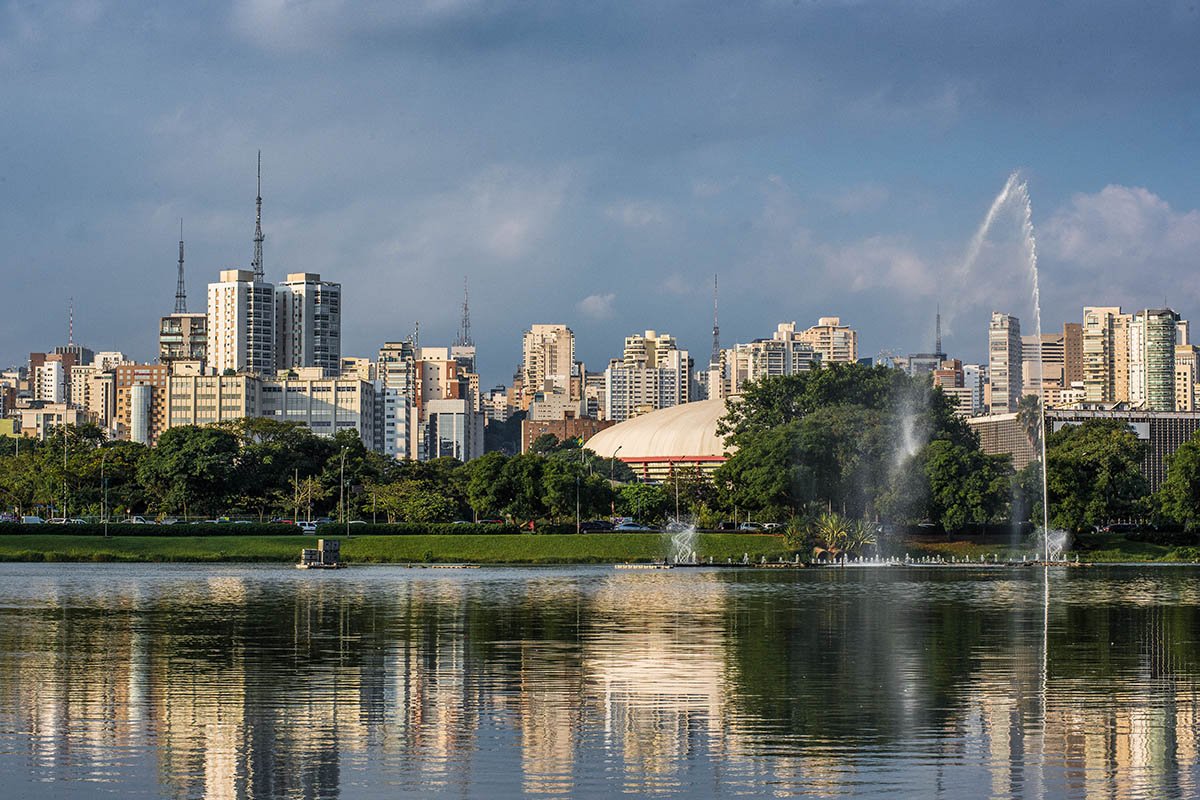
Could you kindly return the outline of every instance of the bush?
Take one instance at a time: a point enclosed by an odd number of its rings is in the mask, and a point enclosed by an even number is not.
[[[108,536],[167,537],[227,536],[310,536],[294,525],[261,523],[236,524],[230,523],[217,524],[205,523],[198,524],[146,525],[109,523]],[[372,524],[352,524],[349,528],[350,535],[477,535],[518,534],[522,531],[517,526],[486,524],[417,523]],[[103,524],[63,525],[27,525],[12,523],[0,525],[0,535],[75,536],[103,536],[105,531]],[[330,523],[319,526],[315,535],[331,537],[343,536],[347,533],[345,523]],[[570,525],[538,525],[536,533],[574,533],[574,523]]]

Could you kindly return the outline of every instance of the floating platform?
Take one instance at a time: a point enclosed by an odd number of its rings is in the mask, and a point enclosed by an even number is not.
[[[407,568],[426,569],[448,569],[452,570],[471,569],[480,569],[480,564],[464,563],[451,563],[447,564],[431,563],[410,563],[403,565]]]
[[[300,563],[295,565],[297,569],[341,569],[345,568],[345,565],[340,563]]]
[[[676,565],[661,563],[622,563],[613,565],[615,569],[630,570],[668,570],[673,569]]]

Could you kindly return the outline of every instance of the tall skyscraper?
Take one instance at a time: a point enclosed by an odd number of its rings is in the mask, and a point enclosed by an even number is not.
[[[575,364],[575,344],[573,331],[564,324],[535,324],[524,334],[522,346],[523,356],[520,370],[521,388],[520,407],[525,411],[538,393],[560,393],[571,394],[572,374]]]
[[[1133,316],[1129,329],[1129,400],[1131,404],[1140,405],[1151,411],[1170,411],[1175,409],[1175,353],[1179,315],[1170,309],[1146,309]]]
[[[726,351],[725,361],[728,365],[728,394],[739,394],[744,384],[768,377],[791,375],[809,371],[820,367],[821,355],[809,342],[805,341],[803,332],[796,331],[796,323],[779,323],[771,339],[758,339],[748,343],[738,343]],[[710,394],[711,400],[723,396]]]
[[[331,375],[339,373],[341,365],[341,284],[322,280],[318,273],[292,273],[283,281],[276,285],[275,294],[276,367],[281,370],[314,367],[324,369]]]
[[[1122,312],[1121,307],[1085,307],[1082,329],[1083,379],[1086,401],[1092,403],[1109,403],[1129,400],[1129,332],[1132,316]]]
[[[690,397],[692,362],[687,350],[679,350],[675,339],[668,334],[659,334],[655,331],[647,331],[643,334],[626,337],[622,359],[612,361],[605,373],[605,392],[604,413],[605,419],[619,422],[648,412],[689,402]]]
[[[810,344],[821,356],[822,364],[856,362],[858,358],[857,341],[857,332],[848,326],[842,325],[840,317],[820,317],[817,324],[802,332],[801,339]]]
[[[229,370],[252,372],[264,375],[273,374],[276,368],[275,347],[275,293],[273,285],[256,280],[253,272],[246,270],[225,270],[220,272],[220,281],[208,284],[207,339],[207,362],[219,375]]]
[[[1019,318],[999,312],[992,312],[988,333],[989,371],[991,386],[991,400],[990,413],[997,414],[1017,411],[1022,391],[1022,345]]]

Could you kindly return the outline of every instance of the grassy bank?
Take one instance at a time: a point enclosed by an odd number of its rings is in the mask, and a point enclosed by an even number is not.
[[[1072,561],[1077,554],[1081,562],[1112,563],[1160,562],[1175,563],[1200,561],[1200,548],[1155,543],[1118,533],[1090,534],[1075,542],[1069,556]],[[1024,555],[1033,555],[1032,545],[1014,548],[1009,542],[982,542],[975,540],[967,540],[940,542],[924,540],[906,542],[902,549],[913,557],[938,556],[945,558],[978,560],[982,556],[990,561],[994,556],[1000,560],[1012,559],[1019,560]]]
[[[341,537],[343,558],[348,563],[454,563],[458,562],[528,564],[649,562],[662,559],[667,551],[666,538],[660,534],[624,533],[620,534],[500,535],[430,535]],[[296,563],[301,548],[315,546],[316,537],[291,535],[273,536],[133,536],[111,537],[29,534],[0,537],[0,561],[229,562]],[[773,534],[700,534],[696,552],[703,559],[740,561],[746,553],[754,562],[765,556],[773,561],[785,553],[782,537]]]

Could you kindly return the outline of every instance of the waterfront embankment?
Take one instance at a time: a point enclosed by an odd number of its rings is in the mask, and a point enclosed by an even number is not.
[[[343,561],[349,564],[386,563],[573,564],[662,561],[669,549],[665,535],[654,533],[591,533],[587,534],[354,535],[339,536]],[[301,548],[315,546],[316,537],[295,535],[153,536],[110,536],[55,534],[0,535],[0,561],[153,562],[246,562],[285,563],[298,561]],[[730,559],[777,560],[788,553],[782,536],[763,534],[714,533],[698,535],[696,550],[698,557],[723,563]]]

